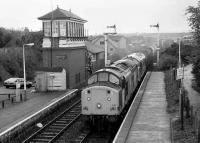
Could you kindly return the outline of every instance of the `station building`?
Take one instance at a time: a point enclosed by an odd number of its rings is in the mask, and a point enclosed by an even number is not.
[[[54,80],[54,76],[55,68],[59,67],[64,69],[65,73],[66,73],[64,79],[66,79],[66,85],[65,89],[71,88],[75,88],[79,86],[84,83],[87,78],[87,49],[85,45],[85,41],[87,38],[85,35],[84,23],[88,22],[70,11],[65,10],[58,8],[46,14],[38,18],[38,19],[42,21],[43,31],[42,55],[43,57],[43,68],[42,69],[48,69],[48,75],[52,75],[52,78],[45,78],[48,80]],[[36,83],[42,81],[45,83],[56,83],[48,81],[44,82],[44,79],[39,79],[45,76],[37,75],[37,73],[43,72],[40,70],[40,72],[36,72]],[[55,85],[47,85],[52,87]],[[48,89],[47,87],[42,89]],[[51,72],[52,69],[52,74]],[[42,83],[37,83],[40,84]],[[62,88],[57,88],[60,89]]]

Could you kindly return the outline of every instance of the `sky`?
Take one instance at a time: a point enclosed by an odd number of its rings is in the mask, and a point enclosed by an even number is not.
[[[0,0],[0,27],[19,29],[24,27],[28,27],[31,31],[37,31],[42,29],[42,22],[37,18],[51,11],[59,6],[59,8],[67,10],[71,9],[72,12],[84,19],[88,21],[85,25],[85,28],[88,29],[90,35],[101,34],[105,32],[107,26],[111,25],[116,24],[118,33],[148,33],[157,32],[155,28],[150,28],[150,25],[159,23],[161,33],[172,32],[189,32],[190,30],[188,25],[187,16],[185,15],[185,11],[188,6],[197,6],[197,0]]]

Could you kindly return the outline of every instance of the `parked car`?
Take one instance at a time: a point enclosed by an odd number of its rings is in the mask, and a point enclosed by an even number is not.
[[[17,78],[10,78],[4,81],[3,85],[7,88],[12,87],[16,88],[16,86],[17,80],[20,84],[20,88],[24,87],[24,79],[22,78],[15,77]],[[32,86],[32,82],[28,81],[26,81],[26,87],[29,88]]]

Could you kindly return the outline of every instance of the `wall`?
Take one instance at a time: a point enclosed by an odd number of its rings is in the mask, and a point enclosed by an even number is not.
[[[116,47],[114,47],[118,45],[110,39],[109,38],[108,36],[108,52],[109,54],[113,54],[115,51]],[[94,42],[94,44],[102,48],[103,49],[105,49],[105,44],[101,44],[99,43],[105,41],[105,39],[103,36],[101,37],[97,40]]]
[[[86,67],[86,47],[75,47],[73,48],[56,48],[52,49],[52,66],[55,67],[63,67],[66,71],[66,77],[68,77],[66,80],[68,87],[69,88],[74,88],[79,85],[79,84],[84,82],[87,77],[86,72],[85,65]],[[46,49],[43,49],[43,66],[46,67],[51,67],[51,50],[50,48]],[[75,75],[78,73],[80,73],[80,83],[75,83]]]

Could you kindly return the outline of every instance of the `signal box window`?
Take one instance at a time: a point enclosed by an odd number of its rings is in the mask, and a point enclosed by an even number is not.
[[[57,21],[53,21],[52,24],[52,36],[54,37],[58,37],[58,30],[59,32],[58,26],[59,22]]]
[[[51,36],[51,23],[49,22],[44,22],[43,24],[44,28],[43,26],[44,33],[44,36]]]
[[[66,22],[64,21],[60,21],[60,36],[66,36]]]

